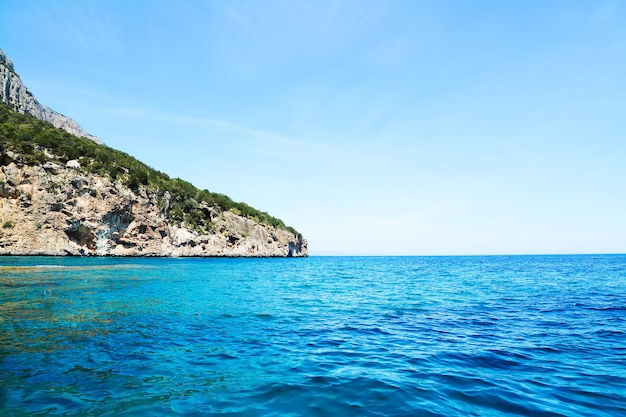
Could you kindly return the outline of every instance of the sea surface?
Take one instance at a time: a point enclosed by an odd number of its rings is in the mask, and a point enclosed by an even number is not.
[[[405,257],[314,257],[299,259],[187,259],[0,257],[0,416],[60,415],[67,416],[206,416],[626,416],[626,255],[576,256]]]

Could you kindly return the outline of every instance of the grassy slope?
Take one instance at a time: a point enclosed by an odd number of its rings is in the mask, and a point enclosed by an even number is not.
[[[225,195],[198,189],[190,183],[178,178],[172,179],[166,174],[152,168],[125,153],[70,134],[47,123],[33,117],[14,112],[6,105],[0,102],[0,147],[18,154],[30,165],[43,164],[47,162],[65,163],[69,160],[78,160],[83,171],[107,177],[114,181],[120,181],[132,189],[138,189],[141,185],[163,197],[169,191],[171,198],[171,207],[167,214],[169,219],[175,222],[184,222],[202,232],[211,229],[211,222],[206,213],[199,209],[200,202],[224,211],[229,210],[264,224],[289,231],[299,236],[296,230],[285,225],[281,220],[241,202],[235,202]]]

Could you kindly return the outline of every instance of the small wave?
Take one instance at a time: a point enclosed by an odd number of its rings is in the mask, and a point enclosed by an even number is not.
[[[43,282],[27,283],[19,282],[21,283],[13,282],[0,282],[0,286],[7,288],[25,288],[48,287],[57,287],[61,284],[54,282]]]
[[[5,271],[26,271],[49,270],[89,270],[102,269],[109,270],[132,269],[136,269],[140,268],[143,269],[152,268],[151,266],[138,264],[110,265],[66,265],[44,264],[38,264],[36,265],[0,265],[0,272]]]
[[[41,265],[34,265],[34,268],[56,268],[60,269],[67,268],[71,268],[70,266],[64,265],[50,265],[45,264]]]
[[[265,320],[270,320],[275,318],[275,316],[269,313],[256,313],[258,314],[254,314],[254,317]]]
[[[606,312],[617,311],[617,312],[626,311],[626,306],[606,306],[604,307],[589,307],[589,310],[600,311]]]
[[[34,265],[30,266],[0,266],[0,271],[8,271],[6,272],[15,271],[29,271],[41,269],[64,268],[69,268],[68,266],[46,265]]]
[[[356,327],[347,325],[339,329],[340,331],[349,332],[355,332],[363,334],[372,335],[389,335],[389,332],[379,327]]]
[[[297,383],[272,383],[260,386],[248,393],[249,399],[256,408],[254,415],[306,415],[385,416],[391,415],[400,416],[418,415],[422,416],[441,416],[442,414],[431,411],[435,398],[430,398],[432,393],[396,385],[376,378],[357,377],[353,378],[341,378],[330,376],[310,376],[304,381]]]

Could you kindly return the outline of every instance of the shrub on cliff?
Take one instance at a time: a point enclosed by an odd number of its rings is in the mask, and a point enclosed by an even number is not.
[[[211,218],[198,208],[200,201],[221,211],[233,210],[246,217],[271,226],[287,230],[300,237],[296,230],[287,226],[279,219],[251,207],[245,203],[235,202],[226,195],[198,189],[190,183],[178,178],[172,179],[166,174],[154,169],[125,153],[97,143],[85,138],[75,136],[36,118],[18,113],[10,109],[7,105],[0,103],[0,149],[9,150],[20,156],[24,162],[30,165],[40,165],[50,161],[65,163],[70,160],[78,160],[84,171],[106,177],[114,181],[120,181],[125,185],[134,190],[144,187],[160,196],[169,193],[172,205],[166,216],[174,221],[183,222],[202,231],[211,230]]]

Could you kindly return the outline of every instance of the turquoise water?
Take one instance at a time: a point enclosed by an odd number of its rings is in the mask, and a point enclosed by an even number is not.
[[[312,257],[304,259],[123,259],[101,258],[0,258],[0,342],[0,416],[91,415],[360,416],[626,416],[626,255],[595,256],[429,257]]]

